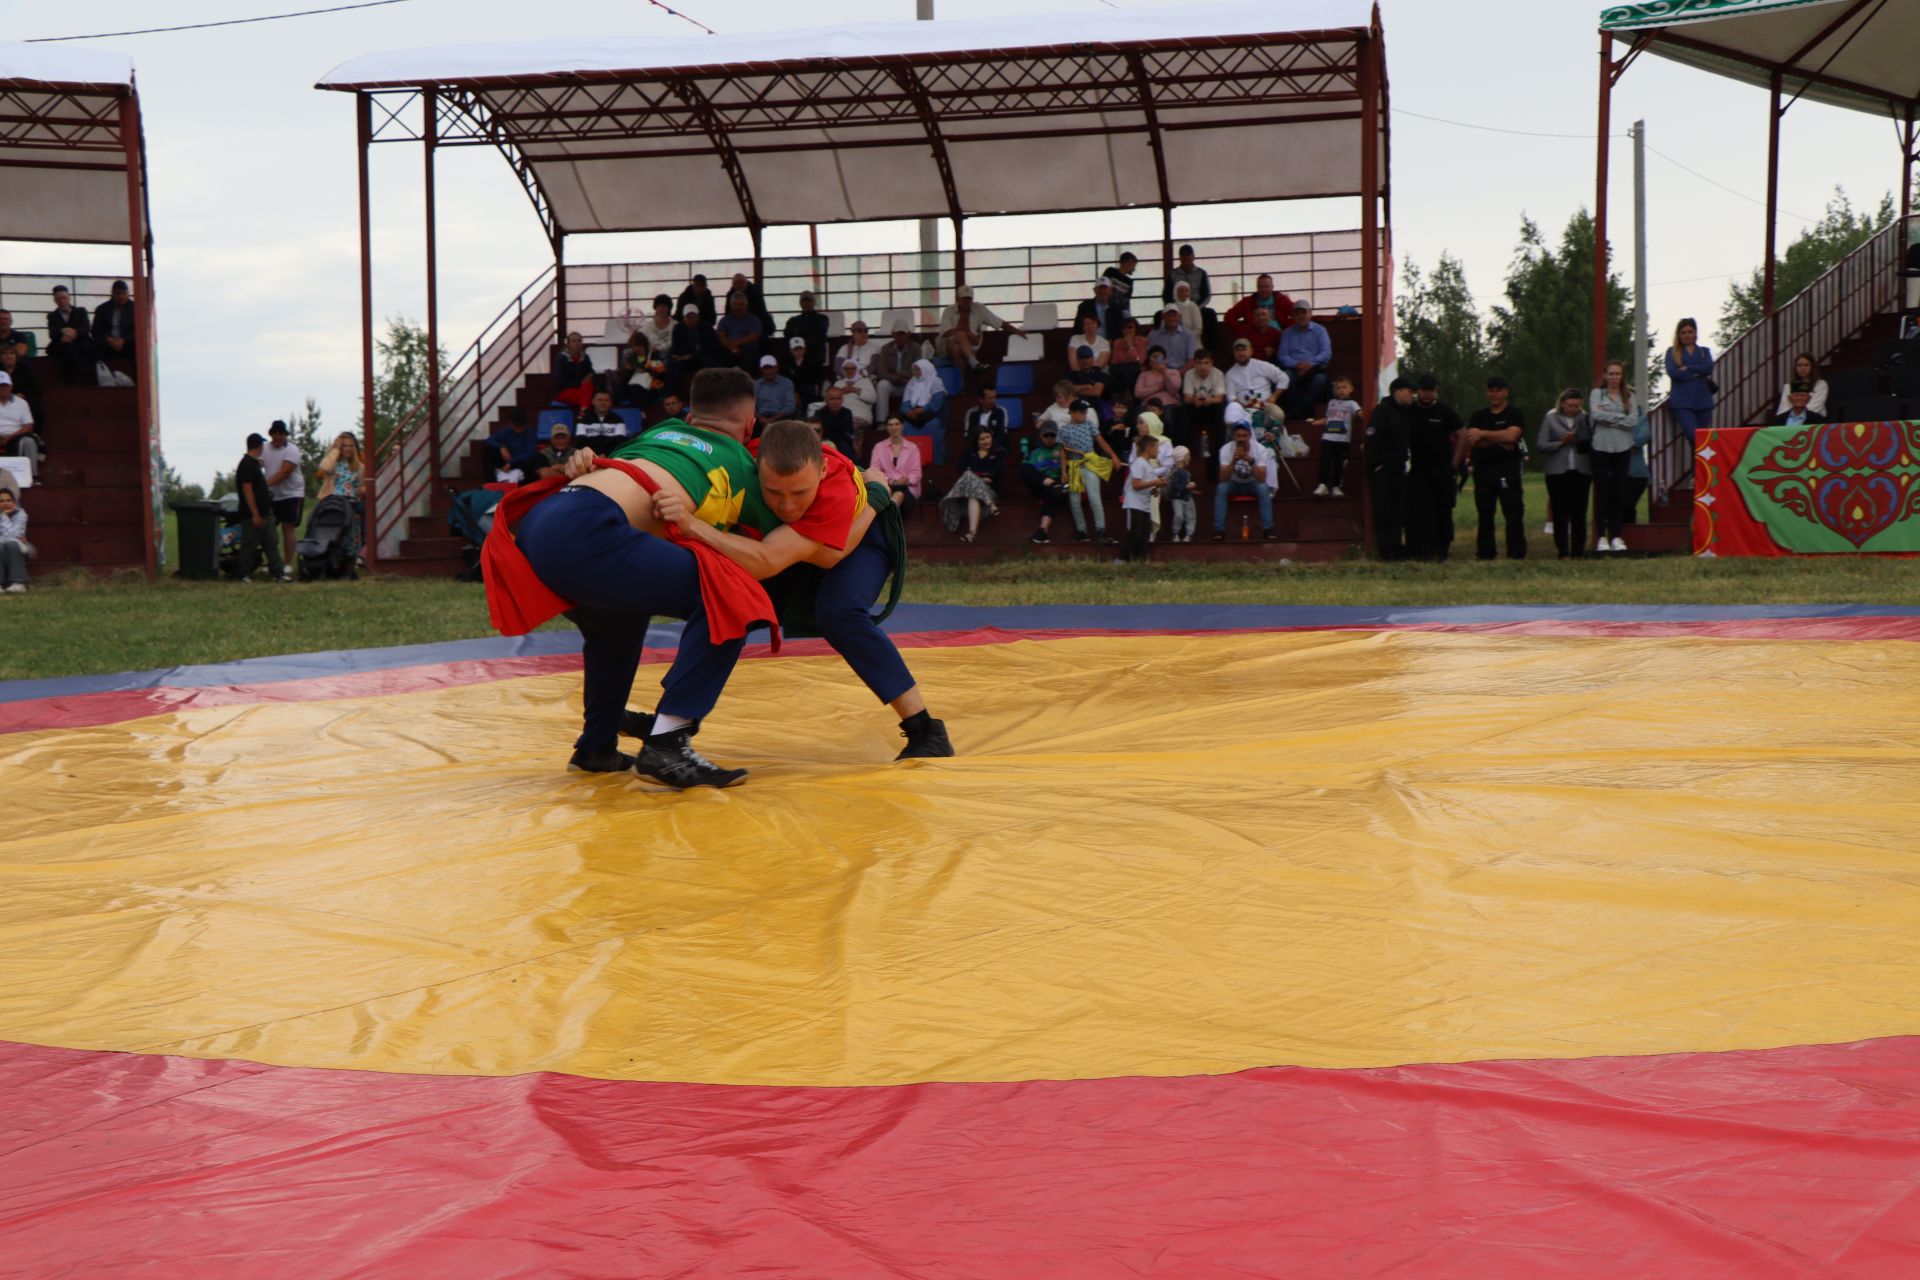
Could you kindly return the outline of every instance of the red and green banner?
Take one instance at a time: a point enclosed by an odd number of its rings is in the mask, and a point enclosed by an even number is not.
[[[1920,421],[1713,429],[1700,434],[1697,447],[1694,553],[1721,556],[1775,556],[1821,554],[1920,554]]]

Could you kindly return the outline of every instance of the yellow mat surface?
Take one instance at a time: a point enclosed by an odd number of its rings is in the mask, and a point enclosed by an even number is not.
[[[541,676],[397,696],[194,710],[103,727],[0,735],[0,1040],[406,1072],[502,1074],[547,1069],[625,1079],[844,1085],[1210,1073],[1283,1063],[1322,1067],[1771,1047],[1920,1033],[1920,645],[1330,632],[1030,641],[908,654],[964,756],[896,767],[892,722],[834,657],[745,662],[700,743],[713,759],[754,769],[742,788],[680,795],[559,770],[577,723],[577,675]]]

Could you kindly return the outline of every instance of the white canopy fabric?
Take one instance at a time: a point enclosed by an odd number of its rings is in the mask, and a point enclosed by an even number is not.
[[[126,149],[122,137],[121,103],[134,95],[133,64],[126,56],[96,50],[0,42],[0,112],[9,118],[0,146],[0,238],[77,243],[125,244],[129,237]]]
[[[389,52],[353,59],[321,79],[319,89],[389,92],[434,88],[465,120],[448,126],[441,145],[498,145],[530,175],[560,230],[598,232],[1046,212],[1361,194],[1361,41],[1378,30],[1371,0],[1271,0],[1263,4],[1164,10],[1107,10],[1007,19],[871,24],[763,34],[647,40],[555,40]],[[1383,77],[1378,180],[1385,190],[1387,167]]]
[[[1790,96],[1901,119],[1920,97],[1920,14],[1913,0],[1653,0],[1645,3],[1613,5],[1602,12],[1601,30],[1623,37],[1651,37],[1648,53],[1764,87],[1776,69],[1783,73],[1783,90]]]

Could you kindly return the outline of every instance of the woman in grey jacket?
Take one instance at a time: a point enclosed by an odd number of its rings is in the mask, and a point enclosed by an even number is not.
[[[1560,397],[1557,409],[1544,414],[1536,441],[1543,457],[1543,466],[1553,519],[1553,534],[1559,559],[1584,558],[1591,471],[1589,457],[1593,426],[1584,410],[1584,397],[1577,388],[1567,388]]]
[[[1627,511],[1628,479],[1635,427],[1643,414],[1626,379],[1624,362],[1610,359],[1604,367],[1602,385],[1593,390],[1588,399],[1588,417],[1591,423],[1591,451],[1589,458],[1594,484],[1594,517],[1597,530],[1596,553],[1627,551],[1622,534]]]

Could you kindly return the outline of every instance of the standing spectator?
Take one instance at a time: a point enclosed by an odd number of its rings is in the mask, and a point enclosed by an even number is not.
[[[841,392],[845,406],[852,415],[856,429],[863,430],[870,428],[874,423],[876,389],[864,366],[854,356],[841,360],[839,378],[832,386]]]
[[[1076,325],[1083,334],[1095,334],[1111,339],[1119,336],[1121,324],[1129,315],[1124,304],[1116,300],[1113,279],[1103,276],[1094,283],[1093,298],[1080,302],[1076,314]],[[1093,322],[1092,330],[1085,327],[1088,320]]]
[[[714,334],[725,362],[733,367],[751,371],[759,367],[760,352],[765,332],[761,319],[752,313],[749,296],[744,291],[736,290],[728,295],[726,313],[715,323]]]
[[[1039,526],[1029,539],[1031,543],[1042,544],[1051,542],[1050,529],[1054,520],[1066,507],[1067,499],[1061,452],[1057,442],[1058,429],[1054,424],[1042,422],[1037,428],[1038,444],[1024,455],[1020,470],[1022,480],[1035,500],[1042,506]]]
[[[1523,411],[1512,404],[1510,389],[1505,379],[1497,376],[1486,380],[1487,407],[1475,411],[1468,420],[1464,443],[1471,469],[1478,520],[1476,557],[1486,561],[1496,559],[1495,508],[1505,517],[1507,554],[1510,560],[1525,559],[1527,548],[1525,528],[1523,482],[1525,417]]]
[[[95,360],[118,358],[135,361],[136,318],[130,290],[126,282],[117,280],[112,284],[108,301],[101,303],[94,313],[91,337]]]
[[[57,286],[52,290],[53,308],[47,315],[48,354],[58,362],[65,382],[70,385],[92,380],[87,376],[92,360],[91,320],[84,308],[74,305],[69,290],[64,286]]]
[[[824,361],[824,343],[816,348],[807,337],[796,335],[787,340],[783,372],[793,383],[798,402],[803,406],[810,405],[821,399],[821,388],[827,380],[827,370]]]
[[[1310,423],[1322,428],[1319,464],[1319,481],[1313,496],[1343,497],[1345,476],[1354,425],[1362,412],[1362,407],[1353,397],[1354,391],[1351,379],[1343,375],[1333,379],[1333,395],[1326,407],[1326,416]]]
[[[1255,292],[1236,302],[1223,317],[1230,331],[1237,337],[1245,337],[1259,349],[1263,336],[1270,347],[1278,341],[1278,317],[1291,316],[1294,302],[1286,295],[1275,291],[1271,274],[1258,275]]]
[[[1160,323],[1147,338],[1148,351],[1160,350],[1165,353],[1168,373],[1181,374],[1193,360],[1196,344],[1193,332],[1183,327],[1180,309],[1170,306],[1163,310]]]
[[[1814,414],[1823,416],[1827,413],[1829,390],[1826,380],[1820,376],[1817,362],[1812,355],[1804,353],[1795,358],[1792,378],[1783,387],[1776,412],[1784,414],[1790,409],[1790,397],[1795,383],[1806,383],[1809,389],[1807,409]]]
[[[44,442],[36,432],[34,418],[25,398],[16,395],[11,375],[0,371],[0,454],[28,458],[37,472],[44,457]]]
[[[1714,361],[1711,350],[1698,344],[1697,323],[1691,318],[1685,318],[1676,327],[1673,343],[1666,353],[1665,362],[1671,389],[1666,403],[1687,442],[1688,473],[1676,488],[1693,488],[1692,462],[1697,432],[1710,426],[1715,402],[1715,386],[1712,376]]]
[[[1594,480],[1594,518],[1597,536],[1595,551],[1601,553],[1619,553],[1628,550],[1623,538],[1630,463],[1639,419],[1644,415],[1626,378],[1624,362],[1610,359],[1603,368],[1603,384],[1592,391],[1588,399],[1588,415],[1591,425],[1591,450],[1589,460]]]
[[[566,335],[564,345],[553,357],[552,372],[553,389],[552,401],[583,410],[592,400],[595,390],[595,371],[590,353],[586,349],[584,339],[580,332],[574,330]]]
[[[1069,343],[1070,368],[1076,371],[1080,368],[1079,360],[1086,360],[1104,370],[1109,367],[1112,346],[1102,334],[1095,319],[1089,315],[1082,315],[1080,322],[1080,331]],[[1091,353],[1086,356],[1079,355],[1083,351]]]
[[[1584,558],[1591,471],[1589,460],[1591,444],[1591,424],[1584,410],[1585,398],[1576,387],[1562,391],[1557,408],[1544,416],[1537,436],[1553,520],[1552,529],[1558,559]]]
[[[287,425],[283,420],[274,420],[270,426],[267,444],[262,452],[262,467],[265,472],[274,518],[280,529],[283,562],[290,567],[296,562],[295,547],[304,513],[305,483],[303,459],[299,447],[290,441]]]
[[[998,515],[997,494],[1004,482],[1005,455],[999,446],[997,434],[989,429],[982,429],[968,437],[974,445],[962,462],[962,470],[940,504],[944,522],[950,533],[958,533],[962,522],[966,524],[966,532],[959,534],[962,543],[971,544],[976,540],[983,511],[988,516]]]
[[[354,514],[354,523],[349,531],[346,554],[357,557],[361,545],[364,522],[364,505],[362,497],[363,467],[358,438],[350,432],[342,432],[335,440],[316,468],[323,478],[319,501],[338,494],[350,501]]]
[[[680,322],[674,329],[668,353],[668,386],[683,403],[694,374],[705,368],[716,367],[721,363],[720,350],[712,328],[702,323],[700,309],[693,304],[683,308]]]
[[[988,387],[982,391],[977,405],[966,413],[963,423],[965,438],[976,441],[981,431],[992,432],[996,447],[1004,450],[1006,438],[1009,430],[1006,408],[998,403],[996,388]]]
[[[1233,345],[1233,364],[1224,372],[1227,397],[1251,410],[1274,400],[1289,384],[1289,376],[1278,367],[1254,355],[1252,343],[1248,338],[1237,338]]]
[[[717,303],[704,274],[696,273],[689,284],[679,295],[674,308],[683,315],[689,306],[695,307],[699,315],[699,326],[712,331],[717,321]]]
[[[1176,418],[1175,436],[1178,442],[1191,445],[1200,438],[1198,433],[1208,428],[1218,429],[1223,425],[1227,395],[1226,377],[1214,366],[1212,352],[1202,349],[1195,354],[1192,364],[1182,378],[1182,410]]]
[[[1181,403],[1182,389],[1180,375],[1170,369],[1167,351],[1162,347],[1148,347],[1146,354],[1146,367],[1134,381],[1133,398],[1141,409],[1170,410]]]
[[[21,359],[29,359],[37,352],[37,340],[31,332],[14,329],[12,312],[0,308],[0,349],[13,349]]]
[[[1198,335],[1204,333],[1204,320],[1199,305],[1192,300],[1192,288],[1186,281],[1180,281],[1174,287],[1175,296],[1170,305],[1180,313],[1182,326],[1190,333]]]
[[[1405,378],[1394,378],[1389,391],[1368,417],[1364,461],[1367,471],[1376,552],[1383,560],[1398,561],[1407,555],[1405,533],[1409,521],[1408,472],[1413,422],[1414,397],[1411,384]]]
[[[1122,321],[1120,334],[1111,342],[1107,367],[1110,391],[1117,396],[1124,395],[1138,399],[1134,384],[1145,366],[1147,355],[1146,341],[1141,335],[1136,321],[1130,315]]]
[[[857,433],[860,427],[841,387],[836,384],[826,388],[824,401],[813,415],[813,421],[819,425],[822,438],[850,458],[857,458]]]
[[[25,401],[36,423],[44,428],[48,421],[43,406],[43,390],[33,363],[20,357],[15,346],[9,345],[0,348],[0,372],[6,373],[11,380],[16,395]]]
[[[943,311],[935,344],[936,356],[964,368],[983,370],[989,366],[978,357],[984,327],[993,326],[1011,334],[1020,332],[1017,326],[1001,318],[989,308],[975,303],[973,288],[962,285],[956,292],[956,301]]]
[[[1125,312],[1131,313],[1134,305],[1135,283],[1135,274],[1138,264],[1138,257],[1130,252],[1122,252],[1114,265],[1103,270],[1102,277],[1110,282],[1114,290],[1113,299]]]
[[[246,437],[246,452],[236,468],[235,487],[241,500],[242,538],[235,564],[235,577],[242,582],[248,581],[264,553],[271,578],[281,581],[292,581],[291,569],[282,558],[280,540],[275,535],[275,521],[271,496],[261,459],[266,441],[256,432]]]
[[[759,378],[755,385],[756,412],[761,428],[775,421],[794,416],[798,410],[795,384],[780,372],[779,363],[773,356],[767,354],[759,359]]]
[[[1070,406],[1068,422],[1058,430],[1058,438],[1062,453],[1062,471],[1068,494],[1068,505],[1076,527],[1075,541],[1088,541],[1088,530],[1081,503],[1083,493],[1091,507],[1094,540],[1114,546],[1115,540],[1107,536],[1101,486],[1123,463],[1107,440],[1099,434],[1091,406],[1087,401],[1075,399]]]
[[[789,317],[782,331],[789,342],[796,337],[805,339],[807,349],[823,366],[829,347],[828,331],[829,323],[827,315],[817,309],[816,296],[812,290],[804,290],[799,296],[799,312]]]
[[[1168,473],[1165,492],[1172,516],[1170,542],[1191,543],[1197,528],[1197,513],[1196,500],[1199,490],[1194,482],[1190,466],[1191,452],[1187,446],[1175,446],[1172,450],[1172,466]]]
[[[1643,411],[1638,416],[1633,435],[1634,446],[1629,452],[1628,474],[1623,502],[1623,524],[1635,523],[1638,519],[1636,512],[1640,498],[1645,495],[1650,483],[1650,474],[1645,450],[1651,439],[1651,420]]]
[[[1183,282],[1189,286],[1191,300],[1196,306],[1205,307],[1211,302],[1212,296],[1209,274],[1196,263],[1194,246],[1187,244],[1178,249],[1178,265],[1169,271],[1163,290],[1162,302],[1170,304],[1177,300],[1177,286]]]
[[[1141,458],[1144,444],[1147,440],[1159,441],[1158,447],[1152,458],[1152,474],[1155,479],[1164,480],[1172,470],[1172,455],[1173,443],[1166,435],[1164,425],[1156,413],[1149,412],[1139,415],[1133,422],[1127,436],[1127,465],[1130,470],[1137,459]],[[1148,500],[1151,530],[1156,537],[1161,524],[1160,502],[1164,485],[1150,492]]]
[[[894,502],[903,515],[910,514],[921,493],[923,477],[921,456],[918,447],[904,437],[904,421],[899,415],[891,415],[884,421],[884,435],[874,446],[869,459],[870,478],[887,486]]]
[[[1252,496],[1256,501],[1264,540],[1275,541],[1277,536],[1273,523],[1272,490],[1266,482],[1272,457],[1269,451],[1253,439],[1251,427],[1244,422],[1233,426],[1231,437],[1220,449],[1218,475],[1214,498],[1214,542],[1225,542],[1228,501],[1232,496]]]
[[[548,444],[536,455],[534,473],[529,479],[543,479],[566,474],[568,462],[577,451],[571,432],[564,424],[556,423],[551,430]]]
[[[1464,455],[1464,424],[1454,409],[1438,398],[1438,379],[1431,373],[1420,376],[1413,412],[1410,448],[1408,550],[1409,556],[1443,562],[1449,557],[1453,538],[1453,511],[1457,493],[1455,477]]]
[[[674,301],[669,295],[662,293],[653,297],[651,314],[640,322],[635,330],[643,335],[651,352],[664,355],[671,348],[675,326]]]
[[[862,375],[872,376],[882,345],[871,341],[868,326],[863,320],[855,320],[849,325],[848,340],[837,351],[834,358],[836,369],[842,366],[848,361],[853,361]]]
[[[496,482],[517,483],[525,482],[537,465],[537,456],[541,446],[536,433],[527,423],[523,413],[515,406],[507,410],[508,422],[489,437],[486,443],[493,452]],[[323,461],[322,472],[330,475]],[[348,433],[342,433],[344,439],[353,439]],[[340,442],[337,438],[335,452],[339,451]],[[354,447],[357,456],[357,441]]]
[[[873,370],[876,392],[876,420],[884,421],[896,396],[913,377],[916,364],[926,356],[925,345],[917,341],[905,325],[895,325],[890,342],[877,354]]]
[[[1310,419],[1314,407],[1327,396],[1329,388],[1327,373],[1332,357],[1331,341],[1327,330],[1312,319],[1311,303],[1302,300],[1295,303],[1291,324],[1280,336],[1277,351],[1278,364],[1290,374],[1291,384],[1284,401],[1289,417]]]
[[[914,374],[902,390],[899,415],[904,419],[906,435],[930,437],[932,442],[932,460],[938,465],[946,462],[944,418],[945,388],[932,362],[924,359],[914,364]]]
[[[569,434],[602,452],[612,452],[611,448],[603,448],[602,442],[611,442],[615,448],[629,435],[627,422],[614,411],[612,397],[605,389],[594,391],[589,407],[577,417],[574,428]]]
[[[1790,384],[1788,391],[1788,408],[1786,412],[1776,415],[1770,425],[1783,426],[1819,425],[1827,423],[1825,416],[1811,410],[1812,385],[1803,381]]]
[[[34,550],[28,539],[28,517],[13,488],[0,487],[0,589],[10,594],[24,594],[28,588],[27,560]]]
[[[1167,485],[1166,474],[1157,465],[1163,442],[1158,436],[1148,435],[1139,441],[1137,455],[1129,465],[1121,505],[1126,521],[1126,540],[1115,563],[1143,562],[1149,559],[1153,532],[1152,506],[1155,498]]]

